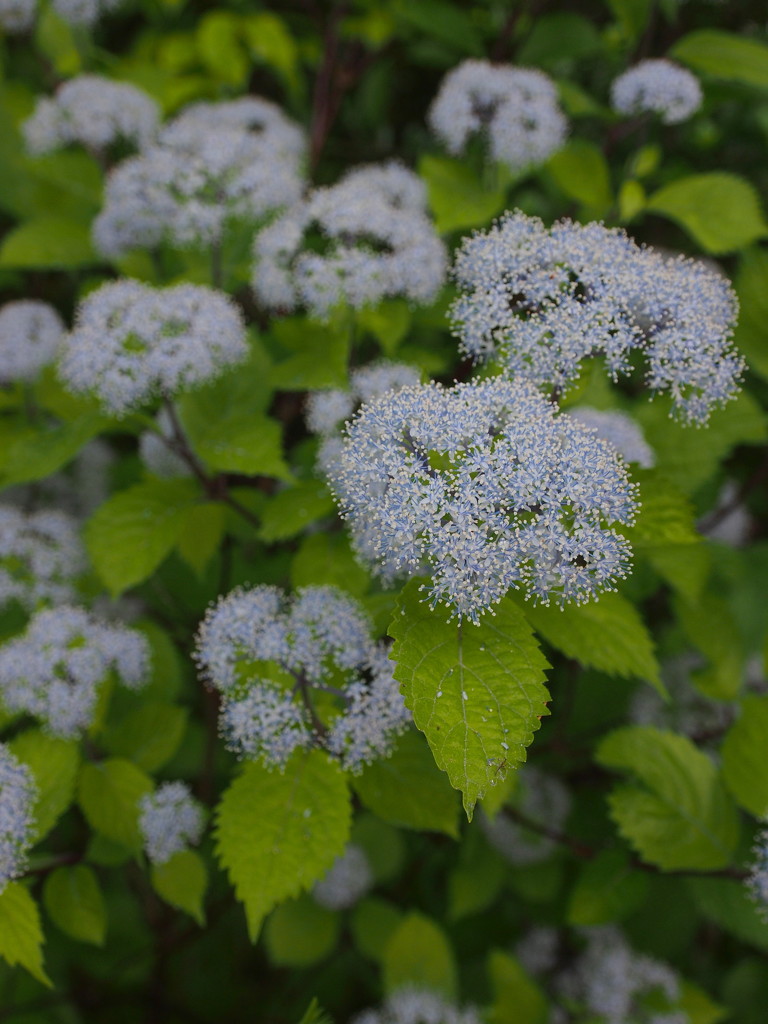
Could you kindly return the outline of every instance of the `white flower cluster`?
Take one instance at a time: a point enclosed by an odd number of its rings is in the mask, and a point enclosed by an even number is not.
[[[52,0],[52,7],[61,18],[73,24],[92,26],[103,14],[111,11],[119,6],[124,0]],[[32,29],[38,10],[38,0],[0,0],[0,28],[9,33],[23,33]]]
[[[137,689],[146,683],[149,663],[149,649],[145,637],[135,630],[101,622],[81,608],[64,605],[36,613],[30,621],[24,633],[0,646],[0,695],[5,706],[10,712],[25,712],[43,721],[47,729],[56,736],[73,737],[85,731],[92,723],[100,687],[111,670],[126,687]]]
[[[201,805],[193,798],[187,785],[179,781],[162,783],[153,793],[144,795],[139,802],[139,827],[147,856],[152,863],[159,865],[166,863],[175,854],[199,842],[204,826],[204,817]]]
[[[737,299],[726,279],[706,264],[682,257],[667,259],[648,248],[641,248],[622,231],[594,223],[582,225],[565,219],[548,228],[538,219],[518,212],[505,214],[489,231],[466,238],[456,257],[455,277],[462,293],[451,306],[452,325],[465,352],[474,360],[498,360],[507,375],[530,379],[538,386],[565,389],[578,377],[582,360],[600,354],[613,378],[630,370],[630,352],[639,348],[648,362],[647,384],[654,392],[668,391],[680,418],[697,423],[705,423],[713,407],[726,403],[737,391],[744,362],[729,344],[737,312]]]
[[[245,359],[248,352],[242,316],[233,301],[225,294],[203,286],[186,284],[160,289],[132,280],[122,280],[105,284],[84,299],[78,311],[74,330],[64,339],[59,369],[61,379],[72,393],[93,393],[111,413],[121,416],[159,394],[168,397],[184,389],[215,378],[229,366]]]
[[[681,995],[677,975],[669,966],[632,950],[627,944],[620,930],[609,925],[584,930],[587,940],[587,947],[571,968],[561,974],[558,980],[558,986],[563,996],[583,1003],[586,1010],[599,1016],[601,1024],[677,1024],[691,1024],[688,1015],[682,1011],[650,1009],[646,1004],[646,996],[657,993],[673,1005]]]
[[[317,903],[331,910],[340,910],[349,908],[356,904],[371,887],[373,882],[371,868],[364,850],[358,845],[350,843],[341,856],[336,859],[327,874],[313,886],[312,894]]]
[[[600,410],[585,406],[568,408],[567,414],[582,424],[594,430],[597,437],[610,443],[627,462],[633,462],[644,468],[652,468],[655,463],[655,455],[652,448],[648,444],[639,425],[627,414],[618,410]]]
[[[527,765],[520,770],[518,788],[512,802],[516,810],[534,824],[556,831],[561,829],[570,813],[571,801],[568,791],[560,779],[537,768]],[[502,810],[492,819],[482,815],[481,823],[489,842],[513,865],[531,865],[547,860],[556,848],[555,841],[515,821]]]
[[[492,159],[508,165],[513,171],[521,171],[544,162],[563,145],[567,132],[567,122],[559,107],[556,84],[540,70],[495,65],[483,60],[467,60],[446,75],[428,114],[429,125],[453,156],[462,153],[470,137],[482,132]]]
[[[289,310],[302,306],[317,318],[326,318],[333,308],[343,303],[358,309],[387,297],[403,296],[418,304],[431,303],[444,283],[447,265],[446,251],[425,211],[426,198],[423,182],[414,174],[395,162],[386,165],[357,168],[346,175],[334,186],[315,189],[308,198],[290,208],[255,237],[253,287],[258,300],[268,309]]]
[[[27,851],[33,839],[34,827],[33,807],[37,794],[37,788],[30,769],[16,758],[5,744],[0,744],[0,894],[9,882],[19,876],[23,870]]]
[[[665,124],[675,124],[687,120],[702,104],[702,91],[698,79],[689,71],[666,59],[649,59],[640,62],[623,73],[614,80],[611,87],[611,102],[614,110],[621,114],[632,115],[647,112],[658,114]]]
[[[482,1018],[478,1009],[471,1005],[461,1008],[450,1003],[445,997],[434,991],[407,986],[395,991],[389,995],[381,1008],[367,1010],[353,1018],[352,1024],[481,1024]]]
[[[274,104],[253,96],[223,103],[201,103],[188,108],[162,130],[156,144],[114,168],[106,184],[104,208],[92,225],[95,248],[108,258],[118,257],[133,248],[155,248],[165,242],[175,246],[206,246],[220,243],[229,222],[237,220],[256,223],[275,210],[299,201],[303,185],[304,135]]]
[[[282,768],[295,750],[320,745],[337,757],[345,769],[358,773],[366,763],[389,755],[393,740],[410,722],[385,652],[376,646],[371,637],[370,625],[359,603],[337,588],[320,586],[300,588],[290,603],[277,587],[261,586],[235,590],[209,609],[198,633],[196,659],[204,677],[223,694],[221,722],[231,747],[248,758],[264,760],[265,765]]]
[[[35,379],[41,369],[54,361],[58,347],[65,333],[65,326],[55,309],[47,303],[36,300],[18,300],[7,303],[0,308],[0,381],[9,382],[16,380],[29,381]]]
[[[364,407],[348,429],[343,449],[327,474],[343,515],[348,521],[356,551],[385,581],[431,571],[433,578],[429,591],[432,606],[440,602],[450,606],[454,615],[475,622],[513,587],[545,603],[587,600],[626,574],[630,550],[626,541],[610,524],[632,522],[636,495],[616,451],[568,416],[556,417],[554,408],[530,385],[497,378],[446,389],[433,383],[392,392]]]
[[[753,859],[748,877],[746,881],[746,886],[762,917],[768,922],[768,827],[763,827],[757,835],[753,848]]]
[[[86,560],[76,521],[64,512],[46,510],[29,513],[10,505],[0,505],[0,607],[15,599],[30,612],[43,603],[57,604],[72,600],[75,595],[74,579],[85,570]]]
[[[157,130],[160,112],[157,103],[142,90],[128,83],[121,83],[98,75],[81,75],[62,84],[53,98],[40,97],[32,115],[21,125],[28,152],[34,155],[44,154],[74,143],[79,143],[92,152],[102,153],[115,143],[126,142],[141,150],[151,142]]]
[[[4,32],[11,34],[23,33],[29,31],[33,26],[37,9],[37,0],[0,0],[0,25]]]

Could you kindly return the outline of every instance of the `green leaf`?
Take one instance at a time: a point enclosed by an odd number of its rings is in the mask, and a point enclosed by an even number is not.
[[[352,911],[350,921],[351,932],[356,945],[360,952],[371,959],[379,961],[383,958],[387,945],[402,920],[402,914],[396,906],[380,898],[369,897],[360,901]]]
[[[332,1018],[325,1012],[319,1004],[316,998],[313,998],[310,1003],[300,1021],[299,1024],[333,1024]]]
[[[454,158],[427,154],[421,157],[419,164],[419,174],[426,182],[430,207],[435,219],[435,227],[440,234],[463,228],[485,226],[504,209],[506,201],[506,190],[500,187],[488,187],[465,162]]]
[[[240,40],[240,19],[233,12],[222,10],[213,10],[205,14],[198,22],[195,35],[198,50],[203,64],[217,78],[233,87],[243,87],[249,71],[250,62]]]
[[[383,958],[383,979],[385,991],[389,994],[404,986],[411,986],[439,991],[450,999],[454,999],[456,994],[456,965],[453,952],[445,934],[434,921],[418,913],[410,913],[402,921],[393,933],[386,947]]]
[[[744,653],[740,631],[726,602],[714,593],[705,593],[694,602],[679,598],[674,601],[675,611],[688,638],[708,659],[710,666],[706,672],[695,672],[694,680],[699,688],[709,696],[722,700],[734,699],[740,691],[743,673]]]
[[[309,480],[280,491],[265,504],[261,514],[262,524],[259,534],[260,539],[268,543],[287,539],[301,532],[310,524],[335,512],[335,502],[324,484],[316,480]]]
[[[617,921],[627,916],[644,903],[648,887],[647,875],[632,869],[624,852],[617,849],[607,849],[585,864],[571,890],[567,914],[568,923],[576,927],[597,925]]]
[[[276,966],[291,967],[306,967],[325,959],[335,948],[339,932],[339,915],[318,904],[309,895],[303,894],[296,899],[283,903],[272,912],[265,925],[264,938],[270,961]]]
[[[513,957],[499,950],[492,950],[489,956],[488,968],[493,990],[493,1001],[488,1019],[490,1024],[508,1024],[513,1021],[517,1024],[545,1024],[548,1019],[548,1003],[538,986],[526,973],[518,961]]]
[[[51,214],[37,217],[10,230],[5,236],[0,247],[0,267],[20,269],[70,269],[96,265],[101,261],[92,248],[88,223],[58,215]]]
[[[727,733],[721,749],[723,777],[727,786],[741,807],[760,819],[768,817],[768,765],[765,754],[768,749],[768,696],[747,695],[740,703],[740,716]]]
[[[348,789],[341,770],[320,751],[295,754],[283,773],[269,771],[257,763],[249,763],[225,792],[217,810],[217,851],[222,865],[228,872],[238,899],[244,903],[251,940],[256,941],[264,917],[278,903],[299,893],[325,874],[343,850],[349,837],[351,812]]]
[[[99,946],[103,945],[107,925],[105,905],[96,875],[90,867],[80,864],[58,868],[50,873],[46,879],[43,891],[43,902],[48,913],[58,928],[76,940]]]
[[[355,558],[347,538],[344,534],[323,532],[304,537],[291,564],[291,581],[294,588],[312,585],[330,585],[339,587],[351,594],[360,597],[369,589],[370,577]]]
[[[35,841],[39,841],[47,835],[74,800],[75,784],[80,762],[78,743],[51,736],[36,729],[20,733],[9,742],[9,746],[14,755],[31,768],[37,788],[37,795],[34,808],[35,827],[34,831]]]
[[[272,333],[279,344],[293,353],[290,357],[274,366],[270,374],[270,382],[275,388],[292,391],[348,386],[347,370],[351,338],[348,323],[343,322],[317,323],[302,317],[286,317],[275,321],[272,327]]]
[[[431,610],[420,598],[420,582],[414,579],[404,589],[389,633],[396,641],[391,655],[396,662],[395,677],[402,685],[406,706],[413,712],[415,725],[426,734],[438,767],[447,772],[452,785],[462,791],[465,811],[471,821],[474,805],[495,782],[500,764],[513,767],[525,760],[525,751],[548,708],[549,693],[543,683],[547,664],[522,613],[508,597],[498,605],[493,616],[487,615],[479,626],[446,620],[446,609]]]
[[[131,627],[142,633],[148,641],[150,652],[150,676],[148,684],[142,689],[142,699],[160,699],[164,701],[170,701],[178,694],[182,684],[182,663],[178,650],[168,633],[155,623],[149,620],[142,619],[133,623]]]
[[[412,315],[411,310],[406,301],[402,299],[389,299],[381,301],[378,305],[363,309],[357,312],[357,321],[362,330],[369,332],[376,338],[386,355],[393,355],[400,343],[406,336],[411,325]]]
[[[553,646],[569,657],[577,660],[584,666],[622,677],[638,677],[652,683],[660,692],[664,692],[651,637],[635,607],[618,593],[605,593],[596,600],[582,605],[571,604],[563,607],[526,605],[525,614],[532,626]]]
[[[422,736],[414,730],[409,730],[399,740],[391,757],[369,764],[360,775],[352,780],[353,787],[364,804],[383,820],[402,827],[443,832],[454,838],[458,838],[459,801],[457,792],[449,786],[443,773],[438,770],[429,749]]]
[[[458,863],[450,872],[448,879],[448,917],[452,922],[484,910],[493,904],[499,897],[501,887],[507,876],[508,867],[498,852],[471,832],[459,850],[460,859]]]
[[[260,11],[248,15],[243,20],[243,29],[252,56],[262,61],[276,70],[293,93],[299,92],[302,84],[300,76],[299,48],[284,20],[272,12]]]
[[[547,165],[547,169],[557,186],[567,197],[575,200],[587,207],[591,215],[598,217],[603,216],[611,207],[613,200],[609,167],[601,150],[596,144],[580,139],[574,138],[569,141],[565,147],[551,157]]]
[[[537,17],[533,22],[531,29],[516,55],[516,63],[522,66],[533,66],[554,69],[562,66],[564,62],[589,56],[601,48],[601,41],[598,32],[591,22],[580,15],[568,12],[559,12]]]
[[[756,191],[749,182],[733,174],[721,172],[710,172],[682,177],[663,187],[648,197],[647,209],[667,217],[679,223],[705,251],[716,254],[730,252],[745,247],[768,233]]]
[[[178,706],[156,701],[143,701],[140,705],[121,715],[117,724],[108,726],[103,737],[103,745],[111,754],[128,759],[147,772],[155,772],[171,759],[181,743],[187,724],[187,710]]]
[[[418,32],[434,39],[461,54],[481,56],[483,52],[483,44],[468,13],[456,5],[445,0],[419,0],[418,5],[406,0],[397,0],[393,6],[394,12],[399,21],[415,28]]]
[[[686,884],[700,913],[707,919],[712,921],[741,940],[768,953],[768,922],[764,918],[743,882],[716,878],[693,878],[687,880]]]
[[[768,47],[763,42],[723,31],[705,29],[692,32],[680,39],[670,51],[670,55],[682,61],[699,72],[761,88],[768,88]]]
[[[53,474],[70,462],[87,443],[100,432],[109,421],[98,413],[87,413],[77,419],[60,425],[27,431],[7,450],[2,459],[2,475],[0,487],[40,480]]]
[[[120,492],[104,503],[90,519],[85,530],[86,545],[93,565],[113,596],[117,596],[129,588],[147,579],[170,553],[180,536],[188,509],[195,503],[199,489],[192,480],[177,480],[148,480]]]
[[[621,833],[634,847],[643,859],[665,870],[709,871],[727,866],[733,856],[739,835],[738,813],[712,762],[685,737],[650,727],[637,726],[619,729],[606,736],[597,749],[596,758],[603,766],[630,772],[636,781],[615,787],[609,798],[611,814]]]
[[[188,508],[180,529],[177,544],[177,549],[181,557],[198,575],[202,575],[218,549],[225,531],[227,507],[222,503],[216,502],[205,502]]]
[[[768,251],[757,247],[746,251],[742,255],[734,284],[738,295],[740,310],[734,339],[737,346],[745,355],[750,369],[760,374],[764,378],[768,378]]]
[[[207,868],[201,856],[193,850],[184,850],[176,853],[165,863],[152,865],[151,880],[153,888],[162,899],[171,905],[188,913],[202,927],[205,923],[203,901],[208,882]]]
[[[717,1024],[731,1018],[730,1011],[724,1006],[715,1003],[705,991],[699,988],[687,979],[681,979],[680,985],[681,995],[676,1001],[675,1008],[685,1015],[689,1024]]]
[[[25,886],[18,882],[10,882],[0,894],[0,955],[11,967],[19,964],[43,984],[51,987],[51,983],[44,970],[42,950],[43,937],[38,908],[33,898]]]
[[[634,548],[663,545],[687,545],[699,543],[702,539],[696,528],[694,510],[691,501],[667,480],[659,477],[652,471],[646,474],[636,473],[640,478],[639,500],[640,506],[635,524],[624,532]]]
[[[144,772],[128,761],[116,758],[85,765],[81,771],[78,790],[78,801],[89,824],[107,838],[136,852],[140,850],[142,841],[138,825],[139,808],[138,803],[141,797],[153,790],[152,781]]]

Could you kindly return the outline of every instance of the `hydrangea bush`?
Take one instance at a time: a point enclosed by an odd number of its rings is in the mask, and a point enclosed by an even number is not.
[[[597,4],[443,0],[202,4],[145,0],[1,0],[0,169],[0,1019],[26,1024],[240,1024],[764,1024],[768,995],[768,615],[765,607],[768,415],[768,223],[763,217],[768,39],[760,5],[610,0]]]

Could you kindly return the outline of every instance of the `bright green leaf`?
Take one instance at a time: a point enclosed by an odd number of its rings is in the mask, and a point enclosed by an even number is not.
[[[369,589],[370,581],[368,573],[361,566],[352,552],[348,539],[343,533],[315,533],[304,537],[291,564],[291,582],[295,588],[311,585],[328,585],[337,586],[355,596],[361,596]]]
[[[180,529],[177,544],[177,549],[181,557],[198,575],[202,575],[218,549],[224,534],[226,522],[226,505],[218,502],[206,502],[190,507],[187,511]]]
[[[382,959],[388,943],[402,919],[401,911],[394,905],[384,900],[374,897],[369,897],[360,901],[353,909],[350,920],[350,926],[355,943],[362,954],[377,961]]]
[[[9,743],[11,751],[32,770],[37,790],[34,812],[35,824],[34,833],[36,842],[45,837],[73,801],[77,774],[80,762],[80,755],[77,743],[48,735],[40,730],[32,729],[15,736]]]
[[[6,234],[0,246],[0,266],[19,269],[69,269],[96,265],[101,261],[92,248],[89,225],[81,221],[49,213],[23,223]]]
[[[490,953],[488,966],[493,990],[493,1001],[488,1019],[490,1024],[508,1024],[513,1021],[517,1024],[544,1024],[548,1019],[548,1003],[538,986],[526,973],[518,961],[513,957],[499,950],[494,950]]]
[[[740,805],[760,820],[768,816],[768,763],[765,758],[768,747],[768,696],[748,695],[740,703],[740,716],[727,733],[721,751],[724,781]]]
[[[207,869],[205,863],[198,853],[192,850],[185,850],[175,853],[166,863],[153,865],[151,871],[151,883],[158,895],[169,904],[190,914],[201,927],[205,924],[203,901],[208,882]]]
[[[485,226],[504,209],[506,192],[502,187],[490,187],[478,177],[466,163],[450,157],[425,155],[419,160],[419,173],[426,182],[430,207],[434,215],[436,229],[442,234],[462,228]]]
[[[737,346],[744,354],[751,370],[755,371],[768,380],[768,249],[754,248],[746,251],[742,256],[735,281],[735,285],[739,300],[740,311],[734,339]]]
[[[762,88],[768,88],[768,47],[763,42],[723,31],[704,29],[689,33],[677,42],[671,50],[670,55],[697,70],[716,77],[735,81]]]
[[[10,882],[0,894],[0,956],[12,966],[19,964],[43,984],[50,987],[51,983],[44,970],[42,953],[43,937],[38,907],[27,888],[19,882]]]
[[[140,849],[142,841],[138,825],[139,799],[153,789],[152,780],[136,766],[125,760],[116,758],[85,765],[80,774],[78,793],[79,803],[90,825],[107,838],[136,852]]]
[[[318,904],[310,895],[302,894],[297,898],[283,903],[272,912],[265,925],[264,938],[270,961],[276,966],[291,967],[306,967],[326,958],[335,948],[339,931],[339,915]]]
[[[406,985],[439,991],[450,999],[456,998],[456,965],[453,952],[444,933],[434,921],[418,913],[410,913],[400,923],[387,944],[383,958],[383,975],[385,992],[391,993]]]
[[[402,593],[390,631],[395,640],[392,656],[396,662],[395,677],[402,685],[406,706],[413,712],[415,725],[426,734],[438,767],[447,772],[453,787],[462,790],[465,809],[470,820],[475,803],[495,781],[500,764],[513,767],[522,762],[542,716],[548,714],[549,693],[543,683],[547,664],[520,609],[509,599],[503,600],[477,627],[467,622],[446,621],[446,609],[431,610],[421,597],[419,581],[411,581]]]
[[[179,706],[155,701],[143,701],[140,705],[121,715],[117,723],[108,727],[103,736],[103,744],[111,754],[128,759],[147,772],[155,772],[173,757],[183,737],[187,721],[187,711]]]
[[[76,940],[102,946],[104,941],[107,921],[105,905],[96,875],[90,867],[80,864],[58,868],[47,876],[43,891],[43,899],[46,910],[57,927]]]
[[[347,785],[339,768],[319,751],[295,754],[283,773],[268,770],[257,763],[249,763],[225,792],[217,810],[217,850],[222,865],[228,872],[238,898],[244,903],[251,940],[256,941],[265,915],[281,901],[294,896],[324,875],[343,850],[349,836],[351,811]]]
[[[88,442],[100,432],[108,420],[96,413],[87,413],[72,422],[25,432],[3,453],[1,486],[7,486],[39,480],[51,475],[69,463]]]
[[[600,148],[595,144],[582,139],[574,138],[550,158],[547,169],[558,187],[568,198],[573,199],[584,205],[597,217],[604,215],[613,202],[613,197],[608,164]]]
[[[335,503],[324,484],[315,480],[309,480],[280,491],[265,504],[262,513],[262,525],[259,535],[261,540],[269,543],[290,538],[303,531],[310,524],[335,512]]]

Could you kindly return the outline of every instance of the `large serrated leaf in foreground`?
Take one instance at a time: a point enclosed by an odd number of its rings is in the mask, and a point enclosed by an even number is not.
[[[257,763],[249,763],[224,794],[217,810],[217,852],[222,865],[228,872],[238,898],[244,903],[251,940],[256,942],[264,917],[282,900],[296,895],[326,873],[336,858],[342,853],[349,836],[351,817],[349,792],[342,772],[324,753],[314,752],[294,754],[283,773],[268,770]]]
[[[521,764],[542,716],[548,714],[549,693],[544,685],[547,663],[521,610],[507,598],[477,626],[446,620],[446,609],[431,610],[420,598],[419,581],[412,581],[403,590],[390,631],[395,641],[391,657],[398,663],[394,671],[416,725],[427,737],[438,767],[447,772],[452,786],[462,791],[465,810],[470,821],[475,804],[508,768]]]
[[[10,882],[0,895],[0,956],[11,966],[19,964],[31,973],[36,979],[49,986],[51,983],[44,970],[42,949],[43,936],[37,904],[25,886],[19,882]]]
[[[646,861],[666,871],[680,870],[707,871],[727,867],[733,856],[739,839],[739,820],[736,806],[726,790],[714,763],[686,737],[651,727],[633,726],[616,730],[605,737],[597,749],[596,760],[604,766],[630,772],[637,781],[615,787],[609,798],[611,814],[620,832]]]

